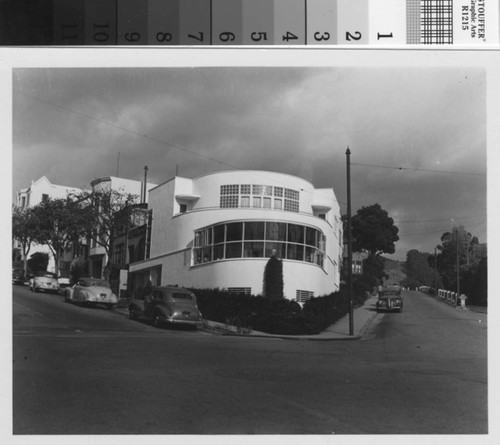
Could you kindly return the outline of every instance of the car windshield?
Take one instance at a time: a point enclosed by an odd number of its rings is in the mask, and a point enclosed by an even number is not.
[[[173,292],[175,293],[172,293],[172,298],[175,300],[179,300],[192,301],[194,300],[194,296],[193,294],[177,292]]]
[[[50,272],[37,272],[36,275],[38,277],[55,278],[57,278],[55,274]]]
[[[385,290],[387,291],[383,291],[382,294],[383,297],[390,296],[395,296],[399,295],[399,291],[395,290]]]
[[[97,279],[82,279],[79,284],[85,287],[105,287],[109,288],[110,287],[109,283],[105,280]]]

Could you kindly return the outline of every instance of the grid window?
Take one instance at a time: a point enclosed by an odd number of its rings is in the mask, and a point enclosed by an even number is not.
[[[299,192],[295,190],[285,188],[285,198],[286,198],[290,199],[299,201]]]
[[[263,194],[266,196],[272,196],[273,192],[273,188],[274,187],[265,185],[264,187],[263,185]]]
[[[221,196],[220,199],[220,207],[223,208],[237,208],[238,206],[238,196],[229,195],[227,196]]]
[[[239,185],[235,184],[232,185],[222,185],[220,191],[221,195],[238,195],[239,193]]]
[[[270,221],[246,221],[226,223],[204,228],[195,232],[193,252],[192,258],[195,264],[235,258],[268,258],[275,255],[279,258],[315,264],[323,268],[325,237],[318,229],[298,224]]]
[[[247,195],[251,194],[251,185],[247,184],[243,184],[245,185],[241,185],[241,194],[247,194]]]
[[[281,187],[274,187],[274,196],[279,197],[283,197],[283,188]]]
[[[289,199],[285,199],[284,206],[284,210],[286,211],[299,212],[299,205],[298,201],[294,201]]]

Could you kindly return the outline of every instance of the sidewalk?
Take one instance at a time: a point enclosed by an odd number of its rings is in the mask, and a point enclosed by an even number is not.
[[[238,333],[236,327],[208,320],[205,321],[205,325],[199,330],[217,335],[226,335],[246,337],[269,338],[277,338],[290,340],[309,341],[328,341],[351,340],[359,340],[370,325],[372,321],[377,314],[376,309],[377,297],[371,297],[360,307],[353,310],[353,335],[349,335],[349,314],[340,319],[324,331],[316,335],[285,335],[269,334],[257,331],[242,332]],[[127,307],[115,307],[115,311],[128,315],[128,311]]]

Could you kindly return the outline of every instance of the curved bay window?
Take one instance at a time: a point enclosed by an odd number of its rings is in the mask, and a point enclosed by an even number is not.
[[[218,224],[195,231],[193,254],[194,265],[221,260],[239,258],[268,258],[275,254],[279,258],[308,262],[323,267],[325,251],[325,236],[321,231],[315,228],[298,224],[269,221],[244,221]]]

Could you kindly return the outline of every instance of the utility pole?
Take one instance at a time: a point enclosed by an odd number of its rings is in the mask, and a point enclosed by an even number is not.
[[[349,309],[349,335],[353,336],[354,334],[353,305],[352,286],[352,243],[351,220],[351,195],[350,162],[350,155],[351,153],[349,147],[347,147],[346,154],[347,182],[347,236],[348,258],[348,287]]]

